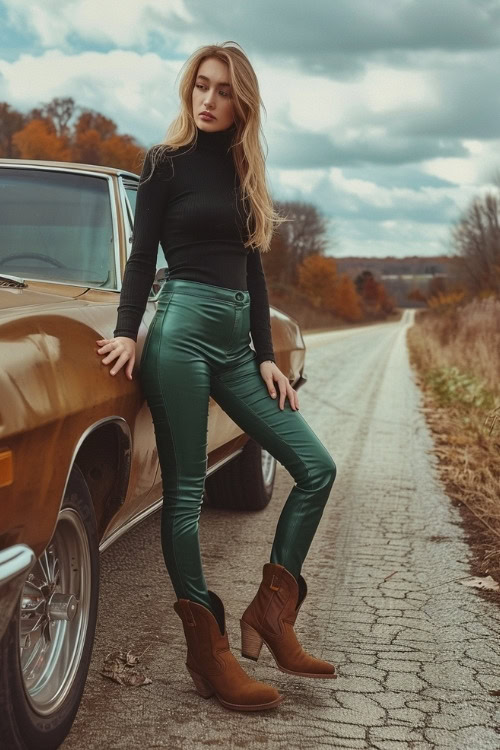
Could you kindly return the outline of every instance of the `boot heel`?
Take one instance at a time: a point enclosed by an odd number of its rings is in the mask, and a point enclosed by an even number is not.
[[[187,668],[191,676],[197,691],[202,697],[207,698],[211,697],[215,692],[209,683],[200,675],[191,670],[188,666]]]
[[[260,653],[263,642],[262,638],[256,630],[242,620],[240,620],[241,634],[241,653],[243,657],[257,661]]]

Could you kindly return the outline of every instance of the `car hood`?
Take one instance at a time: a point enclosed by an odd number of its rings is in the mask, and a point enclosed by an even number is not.
[[[51,290],[33,287],[18,288],[12,287],[0,287],[0,312],[17,308],[53,305],[55,303],[67,301],[78,297],[86,291],[86,287],[66,286],[61,284],[61,289],[56,292]]]

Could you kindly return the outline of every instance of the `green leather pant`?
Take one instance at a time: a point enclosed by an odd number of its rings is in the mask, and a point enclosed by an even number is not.
[[[183,279],[169,279],[162,286],[156,314],[149,329],[140,364],[141,385],[153,419],[163,485],[163,501],[161,521],[161,542],[167,570],[178,598],[187,598],[212,609],[201,561],[198,530],[207,466],[207,434],[209,399],[210,395],[241,429],[272,455],[290,472],[296,483],[290,492],[280,515],[270,556],[270,562],[282,564],[297,578],[321,517],[336,475],[336,467],[332,458],[299,411],[293,410],[287,397],[283,411],[279,406],[279,396],[272,398],[261,375],[254,350],[250,348],[250,293]]]

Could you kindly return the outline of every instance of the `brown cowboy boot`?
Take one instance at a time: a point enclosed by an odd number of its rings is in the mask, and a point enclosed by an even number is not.
[[[337,678],[334,665],[314,657],[307,653],[299,643],[293,627],[300,608],[307,595],[307,586],[304,578],[299,574],[299,581],[282,565],[267,562],[263,567],[263,577],[256,595],[244,612],[240,620],[242,641],[242,656],[257,661],[264,641],[272,654],[279,669],[284,672],[299,676],[321,678]]]
[[[214,592],[208,591],[217,617],[205,606],[187,599],[178,599],[172,606],[181,619],[187,644],[187,658],[186,665],[198,692],[203,697],[208,698],[215,694],[222,705],[230,709],[248,711],[274,708],[282,702],[283,697],[274,687],[250,678],[243,669],[230,650],[226,628],[224,606],[220,598]]]

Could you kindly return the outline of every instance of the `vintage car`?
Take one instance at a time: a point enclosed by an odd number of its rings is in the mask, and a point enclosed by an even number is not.
[[[8,750],[57,748],[69,731],[79,705],[88,670],[95,631],[99,589],[99,553],[162,504],[162,486],[151,415],[135,376],[130,382],[122,371],[113,379],[95,351],[97,338],[112,338],[124,267],[130,250],[138,175],[126,171],[77,163],[0,159],[0,710],[0,745]],[[222,508],[262,509],[271,498],[277,461],[252,440],[210,398],[206,500]],[[278,365],[296,389],[304,383],[305,346],[298,323],[287,314],[271,307],[272,336]],[[137,363],[155,310],[166,263],[160,247],[157,277],[153,284],[138,336]]]

